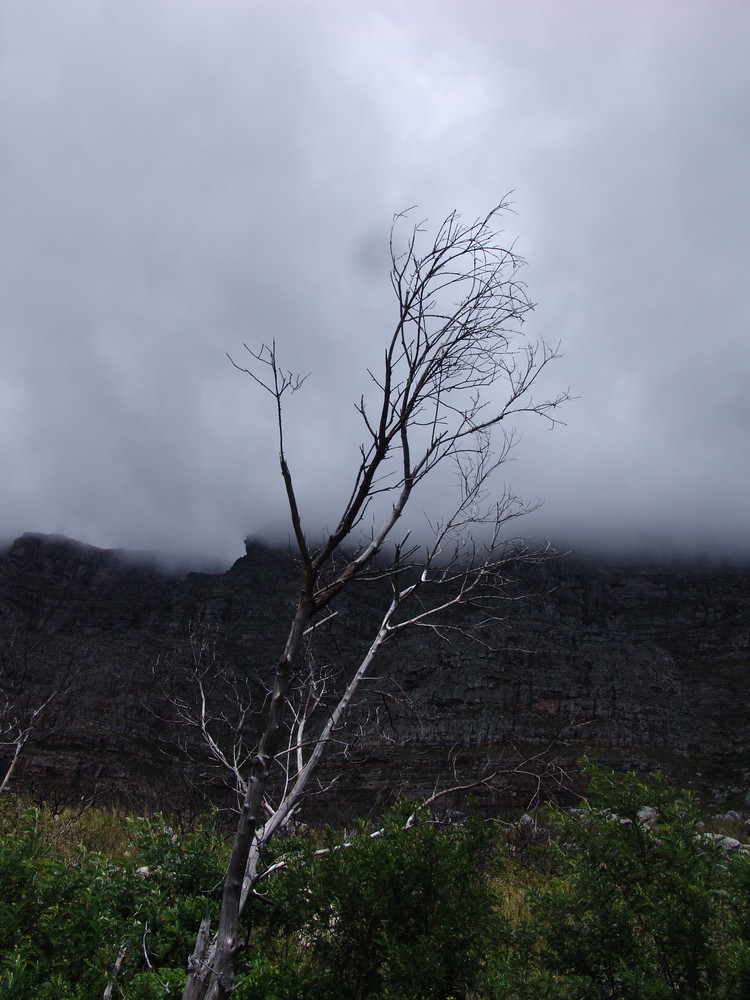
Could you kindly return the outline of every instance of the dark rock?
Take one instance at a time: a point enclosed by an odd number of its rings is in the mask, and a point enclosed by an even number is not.
[[[481,642],[453,632],[449,644],[422,629],[405,634],[382,654],[375,703],[381,723],[355,749],[337,787],[338,800],[358,812],[384,804],[402,789],[429,792],[449,764],[468,774],[516,751],[534,753],[556,739],[554,753],[565,767],[586,752],[606,763],[643,769],[662,769],[677,782],[744,792],[750,767],[750,572],[742,569],[606,567],[560,559],[519,567],[495,622],[485,622],[485,613],[466,611],[459,624]],[[247,554],[224,573],[175,576],[117,553],[51,536],[23,535],[0,558],[0,642],[26,665],[30,697],[42,697],[65,678],[64,691],[49,707],[48,720],[23,759],[22,777],[40,788],[56,788],[60,794],[159,799],[180,780],[180,765],[169,752],[181,735],[172,724],[166,687],[182,676],[197,640],[237,677],[268,685],[291,618],[298,589],[298,572],[290,556],[248,539]],[[338,617],[317,653],[320,663],[348,668],[360,657],[377,621],[379,589],[357,583],[337,607]]]

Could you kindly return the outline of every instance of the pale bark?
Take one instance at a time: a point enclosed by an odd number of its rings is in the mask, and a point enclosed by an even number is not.
[[[498,451],[491,452],[490,432],[519,413],[530,412],[556,422],[551,414],[567,397],[567,393],[539,402],[530,395],[540,373],[556,355],[546,345],[523,342],[517,326],[532,306],[516,276],[521,260],[498,244],[493,225],[500,206],[483,219],[464,226],[455,213],[448,217],[424,252],[420,251],[422,227],[413,227],[402,251],[396,247],[395,224],[391,240],[391,283],[399,303],[395,329],[385,346],[381,375],[370,374],[374,388],[374,405],[362,398],[357,406],[364,425],[364,439],[348,500],[335,527],[316,549],[309,546],[284,446],[283,401],[305,381],[279,367],[275,343],[252,352],[251,368],[240,368],[272,396],[276,408],[280,467],[301,567],[301,591],[286,645],[278,662],[263,735],[246,780],[237,772],[237,756],[211,749],[215,759],[228,763],[244,794],[224,886],[217,932],[212,940],[202,923],[182,1000],[218,1000],[232,991],[241,912],[258,876],[259,853],[271,837],[289,821],[308,789],[310,780],[383,644],[405,627],[436,627],[440,613],[461,604],[490,581],[505,557],[499,533],[506,522],[528,510],[509,493],[485,505],[485,494],[492,472],[504,462],[513,443],[513,430],[503,430]],[[330,603],[353,581],[370,569],[392,535],[418,484],[447,460],[455,463],[462,497],[451,517],[436,527],[434,540],[420,556],[402,540],[389,567],[376,575],[390,579],[392,595],[374,639],[308,751],[304,744],[308,715],[321,701],[312,696],[296,722],[296,736],[284,748],[287,771],[297,763],[268,819],[263,820],[271,766],[278,759],[303,642]],[[381,521],[351,555],[343,557],[344,546],[353,542],[374,498],[385,495],[391,500]],[[427,584],[451,587],[446,597],[398,618],[407,602]],[[471,539],[476,527],[486,533],[479,545]],[[489,386],[494,389],[487,399],[481,395]]]

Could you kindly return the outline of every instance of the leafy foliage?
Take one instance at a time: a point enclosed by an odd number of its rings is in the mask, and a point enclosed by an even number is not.
[[[362,823],[347,838],[332,830],[280,842],[277,866],[246,909],[245,946],[239,953],[234,995],[240,1000],[401,1000],[667,1000],[750,1000],[750,858],[741,852],[729,853],[703,829],[693,797],[676,793],[661,781],[592,769],[589,799],[579,810],[551,814],[548,843],[531,840],[528,826],[507,842],[487,823],[436,824],[420,811],[401,805],[383,817],[377,830]],[[118,1000],[151,1000],[180,994],[196,928],[205,913],[215,918],[228,845],[211,825],[178,831],[163,817],[129,819],[117,813],[92,809],[56,814],[7,798],[0,811],[0,1000],[88,1000],[102,996],[109,981]]]
[[[162,817],[126,823],[123,817],[110,816],[110,825],[116,828],[120,852],[109,855],[90,851],[83,843],[75,843],[76,828],[72,824],[64,851],[50,834],[50,815],[35,807],[15,813],[17,828],[0,837],[0,897],[8,902],[0,908],[0,996],[3,1000],[49,996],[73,1000],[101,996],[122,947],[124,953],[123,980],[134,979],[128,997],[152,996],[137,987],[137,973],[143,971],[147,958],[156,967],[181,969],[201,916],[215,900],[226,848],[218,837],[207,829],[177,836]]]
[[[668,998],[750,998],[750,867],[747,856],[732,855],[704,833],[692,795],[677,794],[657,777],[646,783],[634,777],[591,768],[590,801],[579,811],[555,814],[559,871],[529,895],[530,919],[517,928],[514,991],[501,994],[522,997],[575,997],[584,1000],[660,1000]]]
[[[486,828],[481,824],[438,826],[418,812],[411,817],[407,806],[390,811],[378,831],[363,824],[344,843],[329,829],[322,852],[314,853],[309,845],[289,860],[286,870],[279,872],[273,884],[273,911],[263,940],[279,942],[292,943],[311,996],[336,998],[395,997],[438,998],[466,995],[479,981],[484,956],[491,939],[493,900],[488,874],[493,863],[493,849]]]

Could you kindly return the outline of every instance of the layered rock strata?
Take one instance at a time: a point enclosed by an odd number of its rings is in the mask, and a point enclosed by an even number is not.
[[[353,714],[348,757],[329,764],[324,780],[341,772],[336,790],[316,800],[311,812],[363,812],[379,806],[401,791],[426,792],[453,767],[461,778],[552,746],[550,756],[567,769],[585,752],[603,761],[664,770],[678,782],[697,785],[724,803],[744,807],[750,769],[750,571],[736,568],[604,566],[557,559],[518,568],[490,622],[483,611],[465,610],[448,642],[423,629],[406,633],[381,655],[370,700]],[[227,573],[170,575],[135,558],[51,536],[23,535],[0,558],[0,639],[5,677],[22,678],[24,705],[38,703],[59,686],[23,759],[20,776],[43,794],[165,801],[193,771],[180,759],[180,745],[200,756],[199,742],[175,718],[174,701],[188,694],[190,665],[198,653],[245,682],[260,706],[289,623],[297,589],[297,570],[288,555],[254,542]],[[352,669],[368,644],[383,593],[357,584],[339,605],[337,620],[315,652],[319,666],[335,676]],[[508,799],[526,792],[509,781]]]

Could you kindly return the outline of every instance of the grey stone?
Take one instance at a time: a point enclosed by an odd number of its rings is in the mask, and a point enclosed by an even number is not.
[[[730,789],[747,789],[742,777],[750,772],[750,650],[750,571],[741,568],[611,566],[558,559],[516,567],[494,622],[481,607],[451,621],[482,642],[453,631],[447,643],[422,630],[403,634],[378,661],[380,727],[357,746],[332,794],[343,811],[370,812],[403,793],[429,794],[442,774],[472,775],[502,760],[513,764],[513,746],[530,755],[557,738],[554,754],[567,769],[586,752],[604,764],[663,771],[678,784],[692,784],[724,802]],[[14,642],[27,661],[32,691],[47,692],[70,665],[77,671],[74,692],[51,704],[49,734],[29,747],[20,771],[36,788],[126,799],[176,788],[184,769],[174,749],[180,733],[163,719],[169,710],[162,691],[170,669],[189,659],[191,635],[210,644],[218,662],[256,684],[261,702],[288,628],[298,588],[298,572],[288,554],[248,541],[247,553],[226,572],[170,575],[141,560],[52,536],[23,535],[0,558],[0,642]],[[360,658],[375,625],[381,595],[376,586],[355,584],[337,607],[338,614],[318,651],[318,662],[346,670]],[[535,786],[523,789],[509,776],[501,804],[526,803]],[[319,796],[311,808],[326,810],[326,796]]]

